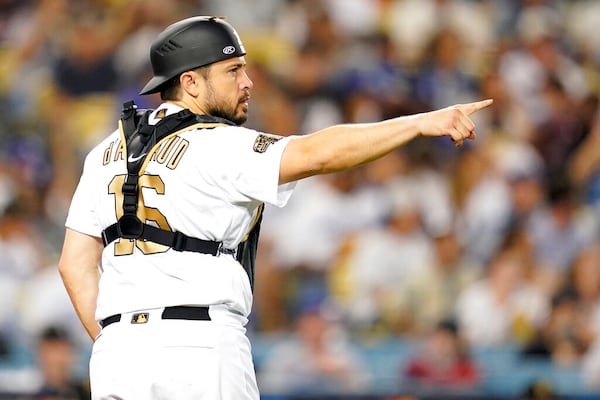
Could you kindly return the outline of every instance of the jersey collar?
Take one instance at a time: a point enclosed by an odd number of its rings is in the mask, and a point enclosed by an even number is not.
[[[172,103],[163,103],[152,112],[149,117],[148,120],[149,125],[154,125],[160,121],[163,118],[169,115],[175,114],[185,109],[181,107]],[[198,122],[217,123],[222,123],[227,125],[236,126],[236,124],[229,120],[222,118],[213,116],[205,115],[197,115]]]
[[[169,115],[174,114],[184,109],[177,105],[170,103],[163,103],[153,111],[150,115],[148,121],[149,125],[154,125],[157,123],[163,118]]]

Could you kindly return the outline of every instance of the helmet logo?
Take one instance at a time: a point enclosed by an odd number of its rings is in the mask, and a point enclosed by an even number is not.
[[[234,46],[227,46],[223,48],[222,52],[227,55],[233,54],[236,50]]]

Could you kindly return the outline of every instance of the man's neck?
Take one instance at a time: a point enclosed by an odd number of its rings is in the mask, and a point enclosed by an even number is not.
[[[205,110],[196,103],[185,99],[180,99],[182,100],[169,100],[165,102],[176,105],[184,109],[188,109],[194,113],[199,115],[206,114]]]

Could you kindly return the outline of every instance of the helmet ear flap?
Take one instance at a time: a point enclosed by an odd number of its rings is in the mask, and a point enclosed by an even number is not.
[[[150,49],[150,57],[153,73],[153,77],[144,87],[140,93],[142,95],[158,92],[173,78],[183,72],[230,58],[243,56],[247,53],[235,29],[222,18],[201,16],[184,19],[169,26],[157,36]]]

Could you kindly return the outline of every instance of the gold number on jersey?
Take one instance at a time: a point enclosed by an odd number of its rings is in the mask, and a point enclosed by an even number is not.
[[[119,238],[115,243],[115,255],[128,255],[133,253],[134,249],[134,245],[145,254],[152,254],[167,251],[170,247],[143,240]],[[138,204],[137,215],[140,220],[145,223],[152,221],[160,228],[164,230],[172,230],[165,217],[157,208],[145,206],[143,192],[141,189],[138,198]],[[109,185],[109,194],[113,194],[115,198],[115,207],[117,220],[124,214],[123,205],[123,198],[122,187],[127,175],[118,175],[113,178]],[[143,175],[139,177],[138,184],[140,188],[145,188],[153,190],[159,195],[164,195],[165,192],[164,183],[159,175]]]

